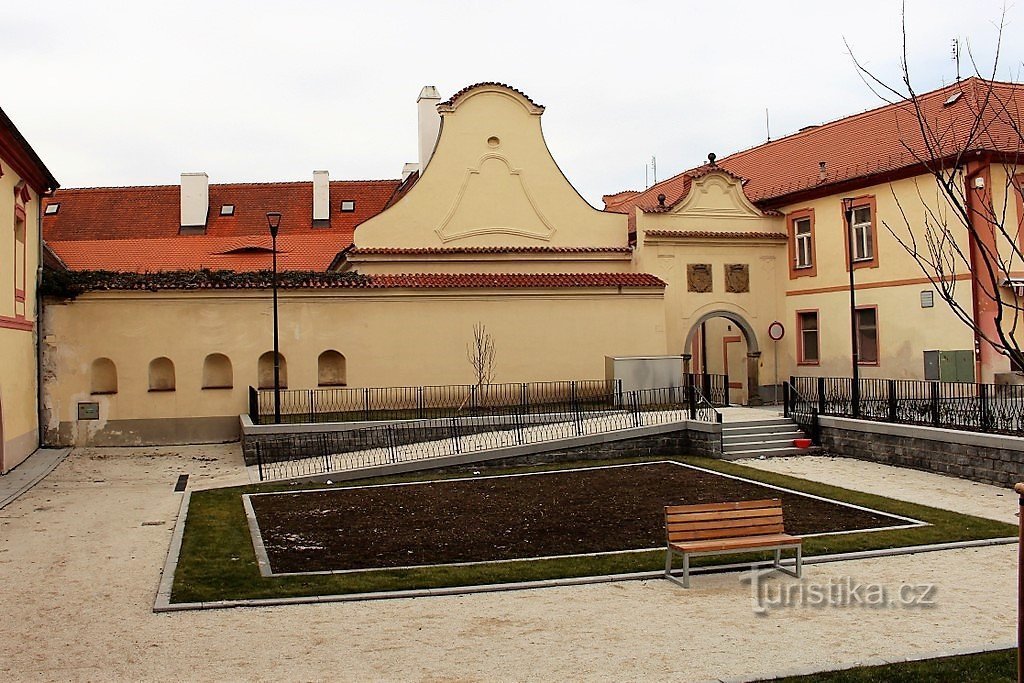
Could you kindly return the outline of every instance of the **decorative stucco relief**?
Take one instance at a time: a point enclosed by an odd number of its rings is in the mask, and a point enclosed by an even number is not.
[[[720,172],[711,172],[693,181],[689,194],[673,211],[673,213],[716,218],[734,218],[749,219],[762,218],[763,214],[748,200],[743,191],[741,181],[733,176]]]
[[[504,156],[494,153],[483,156],[477,166],[468,168],[458,193],[449,211],[435,231],[443,242],[449,242],[470,236],[500,234],[528,237],[546,241],[550,240],[556,230],[536,204],[522,170],[513,167]]]

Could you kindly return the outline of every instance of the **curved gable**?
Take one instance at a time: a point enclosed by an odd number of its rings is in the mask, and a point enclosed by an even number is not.
[[[552,157],[543,138],[540,121],[544,108],[516,89],[501,84],[487,83],[469,87],[437,107],[442,119],[440,136],[429,165],[407,194],[381,214],[363,223],[356,231],[354,241],[358,248],[518,247],[529,246],[568,247],[605,247],[626,245],[628,240],[626,216],[599,211],[588,204],[567,180]]]

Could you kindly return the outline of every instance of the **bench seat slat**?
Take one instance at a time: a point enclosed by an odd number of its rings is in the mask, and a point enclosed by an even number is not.
[[[783,533],[760,535],[729,539],[716,539],[692,541],[670,544],[672,548],[684,552],[726,551],[735,549],[760,548],[789,544],[796,545],[802,543],[802,538]]]
[[[705,504],[683,505],[666,506],[666,514],[710,512],[719,511],[780,506],[781,499],[761,499],[763,500],[741,501]]]

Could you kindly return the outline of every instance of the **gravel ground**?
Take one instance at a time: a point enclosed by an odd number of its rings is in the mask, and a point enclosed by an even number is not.
[[[1010,642],[1015,632],[1015,546],[1003,546],[807,566],[804,585],[851,581],[881,585],[894,593],[902,585],[935,584],[932,606],[790,606],[755,615],[750,586],[737,575],[697,576],[688,592],[662,580],[461,596],[164,614],[154,615],[151,608],[181,496],[172,491],[178,473],[190,473],[192,486],[244,482],[246,477],[237,445],[76,450],[53,474],[0,513],[0,680],[106,681],[214,680],[218,681],[411,680],[419,681],[708,679],[765,677],[794,669],[830,669],[862,662]],[[758,461],[766,469],[790,470],[831,483],[1012,521],[1017,502],[1009,491],[927,474],[829,458]],[[771,585],[796,583],[787,577]]]

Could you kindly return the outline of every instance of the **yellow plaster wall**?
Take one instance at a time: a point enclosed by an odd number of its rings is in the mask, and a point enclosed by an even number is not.
[[[861,376],[916,379],[924,378],[923,350],[972,350],[974,346],[972,330],[958,320],[936,292],[934,308],[921,308],[920,292],[932,288],[917,264],[886,227],[885,222],[899,235],[906,235],[908,221],[920,236],[925,213],[922,198],[936,211],[942,211],[942,202],[936,198],[933,180],[926,175],[849,192],[849,196],[874,195],[877,209],[876,250],[879,266],[855,269],[857,307],[877,305],[879,348],[879,364],[861,366]],[[786,358],[779,363],[791,368],[790,374],[802,375],[851,376],[851,345],[849,285],[845,246],[846,233],[841,194],[782,207],[784,214],[811,207],[814,211],[814,234],[817,269],[817,276],[788,279],[788,267],[784,262],[782,273],[786,286],[784,322],[789,342],[782,345]],[[821,361],[819,365],[796,365],[796,313],[800,310],[819,310]],[[956,283],[956,297],[968,311],[972,311],[971,282],[964,278]],[[966,250],[968,232],[953,220],[949,228]]]
[[[2,431],[3,447],[0,471],[6,472],[21,462],[34,451],[38,444],[36,345],[34,330],[13,329],[9,326],[18,324],[16,315],[24,315],[24,322],[34,323],[39,242],[38,215],[39,198],[33,191],[26,205],[25,275],[26,287],[24,304],[15,304],[15,284],[14,187],[21,180],[8,164],[3,164],[3,175],[0,179],[0,411],[2,415]]]
[[[628,239],[625,215],[604,213],[591,207],[568,182],[551,156],[541,132],[541,114],[525,98],[504,88],[487,86],[475,89],[458,100],[453,111],[443,112],[440,137],[435,152],[421,178],[405,197],[387,210],[362,224],[356,231],[354,241],[358,247],[555,246],[624,246]]]
[[[289,387],[306,389],[317,386],[317,356],[331,348],[345,355],[349,387],[473,383],[475,379],[465,354],[474,323],[482,322],[496,343],[496,382],[604,378],[604,356],[652,355],[665,354],[661,290],[559,290],[404,292],[284,292],[280,304],[281,351],[286,360]],[[54,435],[62,430],[78,443],[88,443],[96,433],[117,428],[115,421],[235,415],[246,411],[248,386],[256,383],[258,356],[272,349],[271,306],[269,292],[199,293],[107,293],[86,294],[72,303],[46,307],[47,363],[57,379],[45,385],[45,402],[51,413],[47,429]],[[233,366],[233,389],[201,389],[202,362],[209,353],[227,354]],[[111,395],[90,395],[90,363],[98,357],[111,358],[118,370],[118,393]],[[149,361],[164,355],[175,365],[176,389],[172,392],[149,392],[147,378]],[[76,422],[78,401],[100,403],[100,420]]]

